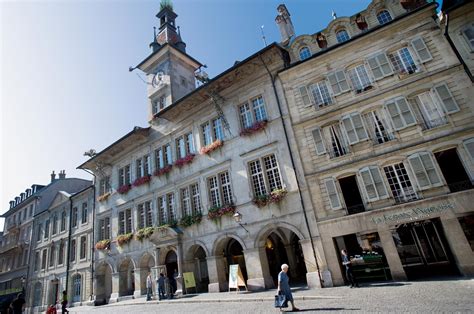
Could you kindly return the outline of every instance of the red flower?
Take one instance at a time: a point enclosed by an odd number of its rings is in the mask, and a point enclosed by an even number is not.
[[[142,177],[137,179],[133,182],[133,186],[137,187],[138,186],[142,185],[146,183],[149,183],[151,181],[151,177],[150,175],[146,175]]]
[[[222,147],[224,143],[222,140],[217,140],[212,143],[206,146],[201,148],[200,153],[201,154],[208,154],[217,149],[220,147]]]
[[[157,169],[154,173],[155,176],[159,176],[169,173],[172,169],[172,165],[168,165],[160,169]]]
[[[188,154],[186,156],[175,161],[175,165],[180,168],[187,164],[192,162],[195,156],[194,154]]]
[[[131,191],[132,186],[130,184],[126,184],[122,186],[117,189],[117,192],[121,194],[126,194],[130,189]]]
[[[240,133],[240,136],[248,136],[260,131],[266,128],[267,124],[268,124],[268,120],[261,120],[263,121],[258,121],[256,122],[251,126],[242,130]]]

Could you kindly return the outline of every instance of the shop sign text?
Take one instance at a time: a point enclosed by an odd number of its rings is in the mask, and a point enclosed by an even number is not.
[[[445,211],[449,209],[454,209],[454,205],[450,203],[445,203],[443,204],[435,205],[427,207],[419,207],[404,211],[396,213],[390,214],[384,214],[381,216],[374,217],[371,219],[375,224],[390,223],[418,219],[432,214],[439,213]]]

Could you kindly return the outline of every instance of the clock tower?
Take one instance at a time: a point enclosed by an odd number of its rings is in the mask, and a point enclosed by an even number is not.
[[[203,65],[186,53],[186,44],[182,41],[179,28],[175,22],[177,15],[174,11],[170,0],[162,0],[160,4],[160,10],[156,16],[159,20],[158,35],[155,28],[153,41],[150,44],[151,54],[135,67],[144,72],[147,76],[147,88],[149,119],[150,124],[161,111],[192,91],[196,88],[195,76],[195,72]]]

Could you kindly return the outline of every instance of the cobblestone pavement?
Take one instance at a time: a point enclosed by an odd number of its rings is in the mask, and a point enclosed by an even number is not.
[[[328,288],[314,291],[302,289],[296,289],[293,294],[295,298],[295,305],[305,312],[314,313],[453,313],[474,313],[474,279],[448,279],[450,280],[430,281],[392,282],[362,285],[358,290],[347,287]],[[143,298],[121,302],[99,307],[86,306],[71,308],[71,313],[94,313],[98,314],[119,313],[242,313],[279,313],[278,309],[273,309],[273,298],[275,290],[256,293],[206,293],[168,301],[159,302],[155,301],[145,302]]]

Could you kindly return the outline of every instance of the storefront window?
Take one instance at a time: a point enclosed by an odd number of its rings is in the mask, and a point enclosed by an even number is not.
[[[470,245],[472,250],[474,251],[474,214],[472,215],[466,216],[459,218],[459,221],[466,237]]]

